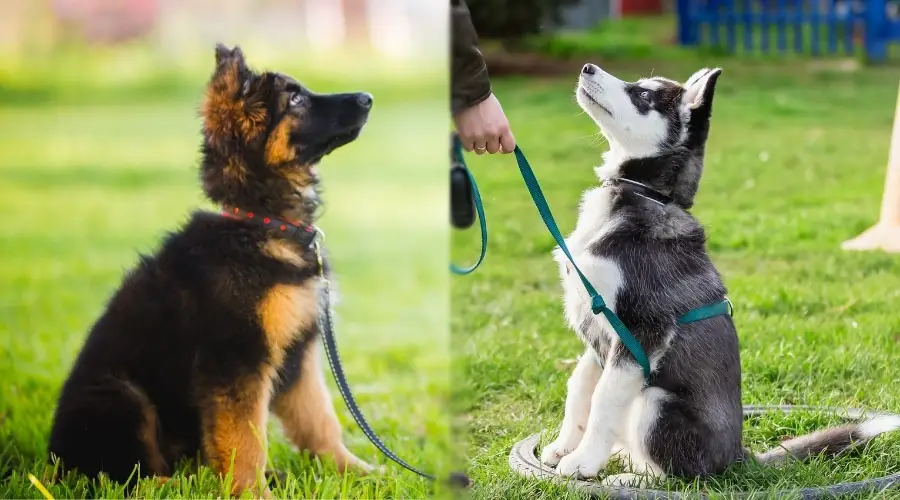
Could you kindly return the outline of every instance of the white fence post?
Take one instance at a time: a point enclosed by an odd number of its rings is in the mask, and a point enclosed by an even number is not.
[[[842,246],[843,250],[881,250],[892,253],[900,253],[900,92],[899,90],[892,135],[880,216],[880,220],[873,226],[854,239],[844,242]]]

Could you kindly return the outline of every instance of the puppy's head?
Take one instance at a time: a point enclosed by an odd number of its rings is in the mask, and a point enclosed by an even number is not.
[[[201,111],[203,122],[203,156],[202,175],[205,192],[214,201],[262,213],[268,213],[294,220],[309,220],[318,206],[318,176],[315,166],[324,156],[357,138],[366,122],[374,101],[369,93],[316,94],[289,76],[275,72],[258,72],[248,67],[241,49],[235,46],[232,50],[219,43],[215,50],[215,69],[209,81]]]
[[[640,166],[662,168],[663,164],[669,165],[664,171],[644,172],[632,172],[661,190],[670,192],[684,204],[690,206],[699,181],[709,126],[715,88],[721,69],[702,69],[691,76],[683,85],[665,78],[657,77],[631,82],[622,81],[593,64],[586,64],[582,69],[576,91],[576,100],[598,125],[610,144],[610,149],[626,161],[621,168],[634,170]]]

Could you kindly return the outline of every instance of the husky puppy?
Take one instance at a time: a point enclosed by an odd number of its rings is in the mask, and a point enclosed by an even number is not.
[[[632,463],[631,472],[605,478],[608,485],[631,485],[643,479],[673,475],[691,477],[718,474],[737,460],[752,459],[767,464],[824,453],[831,455],[868,441],[880,433],[900,428],[900,418],[886,417],[823,430],[784,442],[779,448],[755,456],[741,447],[742,427],[740,360],[737,334],[731,316],[720,316],[683,325],[676,320],[689,310],[725,299],[726,289],[706,250],[704,228],[689,212],[701,178],[715,87],[722,69],[702,69],[682,84],[658,76],[629,84],[588,63],[582,68],[575,99],[599,126],[610,146],[596,172],[602,184],[584,193],[576,228],[566,242],[580,269],[639,341],[650,361],[652,376],[646,382],[642,370],[603,316],[592,314],[588,297],[578,276],[558,248],[553,252],[560,265],[566,320],[587,347],[569,379],[564,418],[557,439],[542,450],[541,461],[563,476],[595,477],[614,453]]]

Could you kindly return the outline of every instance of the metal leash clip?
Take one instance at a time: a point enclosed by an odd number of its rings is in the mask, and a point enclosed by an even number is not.
[[[326,286],[329,284],[324,272],[324,263],[323,261],[321,244],[325,241],[326,235],[318,226],[316,229],[316,235],[313,242],[313,247],[316,257],[319,278],[320,277]]]

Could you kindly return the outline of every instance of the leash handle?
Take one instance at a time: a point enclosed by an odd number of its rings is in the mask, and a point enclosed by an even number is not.
[[[514,152],[521,175],[536,207],[548,230],[575,270],[588,293],[591,300],[591,309],[594,314],[603,314],[620,338],[622,342],[642,368],[645,379],[649,380],[651,373],[649,360],[641,346],[617,315],[611,310],[590,282],[578,267],[568,248],[551,212],[549,206],[531,167],[520,147],[517,145]]]
[[[457,266],[451,262],[450,267],[451,272],[457,275],[466,275],[471,273],[479,267],[485,258],[488,238],[486,221],[482,199],[473,174],[467,167],[463,155],[463,151],[461,141],[457,134],[453,134],[453,147],[456,162],[463,166],[472,186],[472,192],[476,211],[479,221],[481,236],[481,249],[480,254],[476,262],[472,265],[465,268]]]
[[[330,304],[329,285],[326,279],[323,289],[325,313],[320,315],[320,329],[323,337],[325,350],[332,373],[348,409],[356,422],[373,445],[391,460],[406,469],[420,476],[433,481],[435,477],[420,470],[410,465],[392,452],[377,436],[363,415],[352,394],[338,354],[334,332]]]

